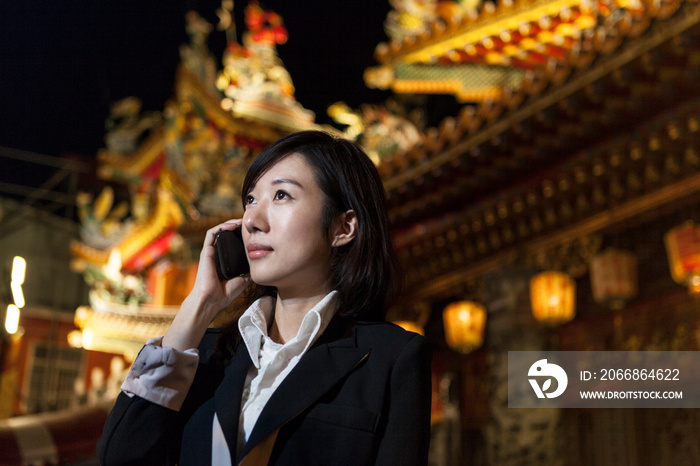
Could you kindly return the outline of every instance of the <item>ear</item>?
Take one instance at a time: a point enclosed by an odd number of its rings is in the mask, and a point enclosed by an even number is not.
[[[338,247],[343,246],[349,243],[356,237],[358,229],[358,223],[356,215],[353,210],[348,210],[340,215],[335,221],[331,237],[331,247]]]

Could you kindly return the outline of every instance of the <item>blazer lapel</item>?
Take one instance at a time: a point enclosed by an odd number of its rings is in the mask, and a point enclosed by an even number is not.
[[[226,370],[223,380],[215,392],[215,407],[218,419],[224,434],[231,456],[233,462],[237,456],[238,428],[240,414],[241,402],[245,379],[252,364],[250,356],[244,345],[240,345],[237,351]]]
[[[354,336],[327,343],[328,337],[325,331],[319,342],[308,351],[275,391],[261,413],[241,455],[245,456],[253,447],[303,411],[328,391],[339,381],[365,360],[371,351],[369,348],[357,347]]]

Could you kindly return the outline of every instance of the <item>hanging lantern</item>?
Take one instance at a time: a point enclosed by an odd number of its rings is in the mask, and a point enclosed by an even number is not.
[[[466,354],[480,347],[483,343],[483,338],[486,319],[486,309],[480,304],[469,301],[462,301],[448,305],[443,312],[443,320],[446,340],[449,347],[456,351]]]
[[[418,323],[413,321],[405,320],[401,320],[399,321],[394,321],[394,325],[395,324],[401,327],[405,330],[419,334],[424,336],[424,330],[422,326]]]
[[[664,239],[671,272],[672,277],[675,282],[688,287],[691,293],[700,293],[700,228],[690,221],[667,232]]]
[[[632,253],[614,249],[609,249],[593,258],[590,265],[590,274],[593,297],[597,303],[615,310],[621,309],[625,303],[637,295],[637,259]]]
[[[544,324],[552,326],[559,325],[572,320],[575,314],[575,281],[565,273],[549,271],[533,276],[530,282],[530,289],[532,312],[535,319]]]

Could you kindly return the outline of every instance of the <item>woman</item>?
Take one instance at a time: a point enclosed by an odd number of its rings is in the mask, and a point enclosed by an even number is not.
[[[430,394],[430,355],[425,339],[384,321],[385,307],[396,291],[397,267],[389,236],[383,186],[374,165],[355,144],[317,131],[290,134],[267,147],[249,167],[242,189],[244,217],[217,226],[207,231],[195,284],[163,338],[149,341],[136,359],[107,422],[97,448],[102,464],[254,464],[305,465],[426,464],[429,438]],[[218,231],[241,226],[251,273],[222,282],[216,275],[214,238]],[[206,329],[215,316],[247,288],[251,305],[236,322],[219,332]]]

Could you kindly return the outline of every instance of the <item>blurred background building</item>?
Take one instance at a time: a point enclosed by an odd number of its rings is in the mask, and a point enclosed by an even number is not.
[[[185,39],[169,46],[178,51],[166,100],[159,108],[142,104],[153,96],[118,96],[104,112],[103,144],[94,153],[45,155],[3,143],[0,212],[0,298],[4,325],[0,385],[0,464],[40,461],[65,464],[91,464],[103,421],[127,369],[146,339],[163,334],[193,282],[201,240],[208,227],[241,214],[239,190],[247,165],[268,143],[294,130],[320,129],[358,141],[375,161],[387,190],[393,237],[406,273],[403,296],[388,318],[426,336],[434,348],[431,465],[485,464],[692,464],[699,455],[700,418],[694,409],[509,409],[507,402],[507,351],[544,350],[595,351],[697,351],[700,344],[697,294],[700,290],[700,46],[700,4],[686,0],[593,2],[526,0],[493,3],[407,0],[343,17],[357,30],[342,42],[316,31],[333,6],[295,6],[297,14],[255,3],[235,6],[227,1],[183,14]],[[341,86],[307,108],[301,83],[344,72],[308,49],[284,55],[284,44],[295,42],[294,29],[307,29],[304,39],[338,45],[331,55],[364,79],[362,92]],[[376,37],[373,58],[353,59],[366,37]],[[304,67],[299,66],[295,53],[308,56]],[[233,316],[223,312],[217,324]]]

